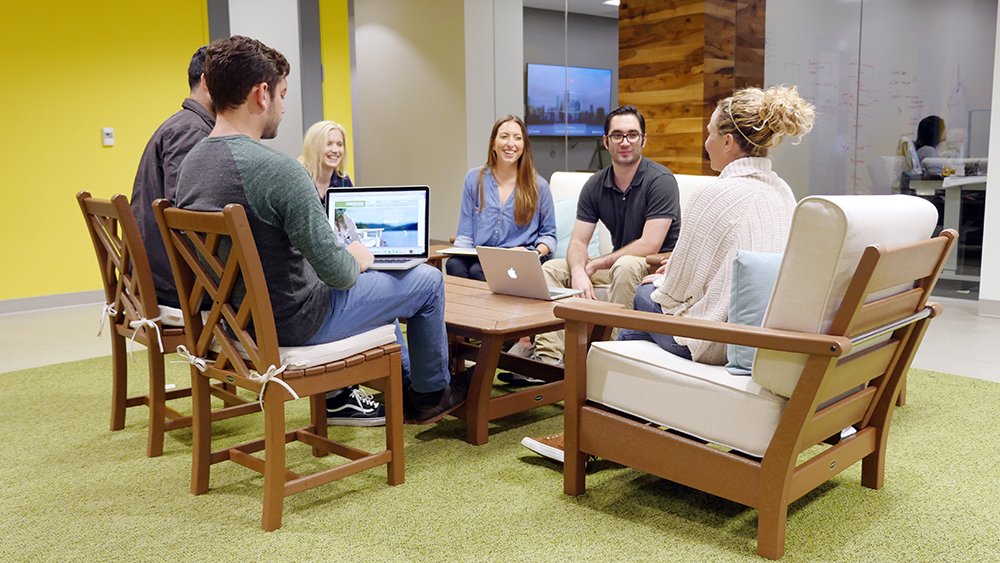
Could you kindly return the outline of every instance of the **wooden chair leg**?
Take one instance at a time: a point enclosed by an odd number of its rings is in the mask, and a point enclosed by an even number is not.
[[[322,392],[310,396],[310,417],[312,430],[315,434],[324,438],[328,438],[328,429],[326,415],[326,404],[325,400],[326,396],[326,392]],[[326,449],[313,446],[311,454],[315,457],[324,457],[329,453]]]
[[[147,347],[147,353],[149,377],[149,385],[148,394],[149,400],[148,409],[149,413],[148,424],[147,457],[157,457],[162,455],[164,446],[164,429],[166,414],[166,398],[164,364],[164,356],[154,344],[149,343],[153,345]]]
[[[862,474],[861,483],[865,487],[878,490],[883,486],[884,480],[885,458],[885,447],[879,447],[873,452],[862,459]]]
[[[900,388],[896,403],[896,407],[901,407],[905,406],[906,402],[906,375],[905,372],[902,376],[902,379],[900,383]]]
[[[194,495],[202,494],[208,491],[211,462],[211,397],[209,387],[209,379],[192,367],[192,473],[191,490]]]
[[[262,528],[266,531],[272,531],[281,527],[286,473],[285,444],[285,406],[282,390],[277,386],[269,387],[265,390],[264,403],[265,430],[264,489]]]
[[[401,378],[401,357],[399,353],[390,354],[390,373],[384,393],[386,412],[386,449],[391,452],[391,460],[387,465],[387,482],[391,485],[399,485],[404,483],[405,477],[404,466],[403,411],[402,407],[403,397]]]
[[[571,446],[567,438],[564,442],[564,494],[571,496],[578,496],[584,493],[586,489],[586,465],[587,455],[580,452],[575,444]]]
[[[124,428],[126,406],[127,400],[127,377],[128,367],[126,353],[126,339],[118,334],[113,325],[111,329],[112,355],[112,397],[110,431],[120,430]]]
[[[757,554],[768,559],[776,560],[783,556],[784,552],[787,523],[787,504],[773,505],[758,507],[758,523]]]

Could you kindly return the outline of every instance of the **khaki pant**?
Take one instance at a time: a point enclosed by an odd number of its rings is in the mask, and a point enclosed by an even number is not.
[[[623,305],[628,309],[632,309],[637,286],[648,272],[648,265],[644,257],[626,255],[619,258],[609,270],[600,270],[591,277],[593,285],[609,285],[608,301]],[[537,335],[535,339],[535,353],[543,359],[554,362],[562,360],[564,352],[564,331],[560,330]],[[565,259],[552,259],[542,266],[548,287],[571,287],[571,272]]]

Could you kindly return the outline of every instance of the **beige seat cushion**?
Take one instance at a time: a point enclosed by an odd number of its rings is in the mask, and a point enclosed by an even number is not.
[[[344,339],[318,345],[287,347],[279,347],[280,362],[289,368],[303,369],[332,362],[355,355],[375,347],[392,343],[396,341],[394,324],[387,324]],[[214,340],[210,349],[217,353],[221,351],[221,347]],[[242,357],[249,359],[242,347],[237,342],[237,349]]]
[[[920,198],[903,195],[874,195],[870,196],[814,196],[803,199],[796,208],[780,272],[763,321],[763,327],[811,333],[827,333],[865,248],[873,244],[891,246],[920,241],[931,237],[937,222],[937,212],[932,204]],[[790,397],[805,365],[807,356],[759,349],[756,353],[752,371],[754,381],[777,394]],[[869,299],[876,299],[905,290],[910,287],[897,287],[872,295]]]
[[[182,310],[175,308],[163,305],[159,305],[160,321],[162,325],[174,327],[184,327],[184,322]]]
[[[587,361],[587,399],[711,442],[762,457],[773,435],[787,401],[763,388],[747,376],[733,376],[724,367],[696,363],[671,354],[654,343],[645,341],[595,342],[591,347]]]

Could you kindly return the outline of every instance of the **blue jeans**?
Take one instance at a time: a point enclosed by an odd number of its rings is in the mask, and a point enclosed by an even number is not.
[[[654,342],[670,353],[688,360],[692,359],[690,351],[687,346],[679,344],[672,336],[629,329],[619,329],[617,340],[642,340]],[[651,283],[638,286],[634,301],[634,309],[638,311],[662,313],[661,306],[651,299],[651,294],[655,288]]]
[[[444,317],[445,298],[442,273],[437,268],[424,264],[408,271],[367,271],[359,275],[354,286],[346,290],[331,289],[331,312],[324,323],[306,345],[322,344],[346,338],[395,321],[397,342],[403,345],[402,366],[404,388],[409,384],[416,392],[425,393],[444,389],[450,382],[447,339]],[[407,319],[408,339],[413,345],[410,353],[399,327],[398,318]]]

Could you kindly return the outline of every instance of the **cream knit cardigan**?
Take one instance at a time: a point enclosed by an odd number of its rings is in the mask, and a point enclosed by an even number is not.
[[[733,260],[738,250],[765,252],[783,252],[787,241],[793,211],[796,203],[790,187],[771,170],[772,164],[769,158],[745,157],[734,161],[723,169],[717,181],[694,192],[683,211],[681,232],[664,274],[655,278],[652,299],[660,304],[664,313],[718,321],[727,321]],[[676,342],[689,347],[694,361],[718,365],[726,364],[726,344],[678,337]]]

